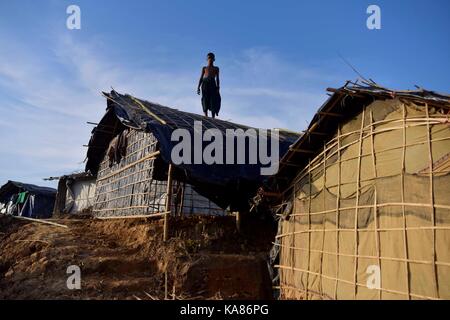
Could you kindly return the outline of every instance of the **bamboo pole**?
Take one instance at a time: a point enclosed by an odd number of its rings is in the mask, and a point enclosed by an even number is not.
[[[309,196],[308,207],[308,231],[311,231],[311,219],[310,212],[311,214],[311,209],[312,195],[311,197],[312,189],[312,184],[311,171],[309,171],[308,177],[309,191],[308,198]],[[307,266],[308,270],[310,269],[311,251],[310,252],[311,246],[311,232],[308,232],[308,255]],[[308,294],[309,286],[308,282],[309,278],[309,273],[306,273],[306,299],[308,299]],[[311,160],[309,160],[309,163],[311,163]]]
[[[379,227],[378,219],[377,196],[377,185],[376,187],[377,175],[376,161],[375,150],[375,145],[374,136],[375,135],[371,134],[371,150],[373,170],[373,179],[375,180],[374,187],[374,197],[373,206],[374,222],[375,244],[377,255],[377,259],[378,265],[381,271],[381,257],[380,238],[378,229]],[[373,110],[370,110],[370,121],[371,125],[370,128],[372,134],[374,127],[373,124]],[[382,291],[378,289],[378,297],[381,301],[382,295]],[[381,283],[382,278],[379,282]]]
[[[151,111],[143,104],[138,100],[131,96],[130,96],[132,100],[136,103],[145,111],[151,116],[162,124],[166,125],[167,123],[166,121],[162,119]]]
[[[430,200],[431,206],[430,204],[431,223],[434,228],[436,225],[435,219],[434,196],[433,173],[432,175],[433,169],[433,159],[431,137],[432,131],[430,126],[430,122],[427,120],[427,135],[428,143],[429,163],[429,167],[430,175],[429,173],[430,195]],[[437,271],[435,262],[436,260],[436,232],[433,227],[432,234],[432,249],[433,263],[434,261],[433,267],[433,271],[435,287],[435,293],[437,298],[439,298],[439,288]],[[429,107],[426,102],[425,106],[426,116],[429,120]]]
[[[158,213],[147,215],[139,215],[121,216],[103,217],[96,217],[96,219],[103,220],[125,219],[133,219],[152,218],[162,218],[164,217],[166,213],[164,212],[160,213]],[[123,208],[118,208],[121,209],[125,209]]]
[[[10,216],[15,219],[16,219],[29,221],[39,223],[51,225],[64,228],[68,228],[68,226],[66,225],[55,223],[56,222],[47,221],[43,219],[38,219],[26,217],[18,216]]]
[[[156,152],[153,152],[144,157],[143,157],[136,161],[127,165],[112,173],[97,180],[98,181],[102,181],[109,178],[113,176],[115,176],[129,168],[130,168],[146,160],[153,159],[161,152],[157,151],[154,151]]]
[[[336,222],[336,274],[336,278],[338,278],[339,272],[339,222],[340,204],[341,170],[341,165],[342,164],[338,163],[338,168],[337,173],[338,177],[337,179],[338,183],[337,187],[336,204],[336,218],[335,216]],[[341,156],[340,145],[340,127],[338,124],[338,138],[337,142],[338,150],[338,158],[339,160]],[[338,281],[335,282],[334,294],[334,298],[337,299],[337,297]]]
[[[163,240],[166,241],[168,240],[169,220],[168,222],[171,208],[172,188],[172,165],[170,162],[168,170],[167,186],[166,199],[166,209],[164,217],[164,236]]]
[[[323,208],[326,209],[326,189],[327,191],[326,182],[326,162],[325,157],[326,159],[326,153],[324,153],[323,170]],[[319,270],[321,275],[323,272],[323,258],[324,256],[322,252],[320,255],[320,266]],[[322,234],[322,251],[324,250],[325,244],[325,237],[326,233],[324,231]],[[320,288],[319,292],[322,293],[324,292],[323,287],[323,277],[320,277]],[[322,224],[325,229],[325,215],[323,215],[322,218]],[[326,149],[326,145],[324,143],[324,150]]]
[[[406,230],[416,230],[414,231],[421,230],[450,230],[450,226],[433,226],[435,227],[429,226],[431,227],[407,227]],[[294,232],[297,234],[305,233],[320,232],[334,232],[337,230],[335,229],[316,229],[312,230],[308,230],[298,231]],[[397,227],[395,228],[379,228],[378,230],[379,232],[398,231],[403,231],[403,227]],[[354,228],[339,228],[338,231],[343,232],[354,232]],[[291,235],[291,233],[284,233],[279,235],[277,235],[275,239],[279,239]],[[373,232],[373,230],[369,229],[359,229],[359,232]]]
[[[391,202],[388,202],[384,203],[377,203],[377,208],[383,207],[396,206],[403,206],[401,205],[413,207],[432,208],[432,207],[442,209],[450,210],[450,206],[448,205],[429,204],[417,203],[411,203]],[[333,209],[329,210],[325,210],[321,211],[313,212],[309,214],[305,213],[293,214],[290,215],[293,216],[299,216],[318,215],[330,213],[336,211]],[[367,208],[371,208],[374,206],[372,205],[359,205],[361,206],[357,206],[341,207],[340,209],[341,211],[350,210],[354,210],[357,208],[362,209]],[[305,199],[301,199],[299,200],[303,200]]]
[[[296,226],[296,217],[292,217],[293,224],[292,227],[291,243],[295,248],[295,240],[296,236],[295,232]],[[297,200],[297,186],[295,185],[294,184],[293,195],[292,212],[296,212],[297,206],[296,204]],[[294,268],[296,262],[296,258],[295,256],[296,252],[293,250],[288,254],[290,254],[291,260],[291,264]],[[292,269],[292,276],[294,276],[294,273]]]
[[[184,182],[183,181],[182,186],[181,199],[179,209],[179,214],[181,218],[184,214],[184,203],[185,191],[186,183]]]
[[[241,214],[238,210],[235,214],[236,222],[236,228],[239,234],[241,231]]]
[[[380,255],[357,255],[358,258],[372,260],[376,259],[386,261],[402,262],[407,262],[411,264],[416,264],[433,265],[433,261],[429,260],[424,260],[410,259],[391,257],[383,257]],[[349,254],[341,253],[337,254],[332,251],[326,251],[311,249],[310,251],[314,253],[322,253],[325,255],[337,256],[342,257],[355,258],[355,254]],[[273,245],[283,248],[295,250],[300,251],[307,251],[310,250],[306,247],[292,247],[278,243],[272,242]],[[436,265],[450,267],[450,262],[446,262],[436,261]]]
[[[346,280],[342,279],[335,279],[337,278],[331,276],[323,275],[323,277],[332,280],[352,285],[355,285],[359,287],[367,287],[367,283],[356,283],[356,284],[351,281]],[[433,297],[416,294],[411,294],[411,296],[417,298],[421,299],[434,300],[440,300],[434,297]],[[405,292],[401,291],[394,290],[382,288],[380,288],[381,291],[401,295],[405,295]],[[318,275],[318,273],[312,271],[299,268],[294,268],[294,271],[304,273],[312,274],[314,275]],[[290,269],[291,267],[289,266],[279,265],[274,266],[280,269]]]
[[[354,251],[355,252],[354,271],[353,277],[354,281],[354,300],[357,296],[357,291],[358,287],[356,286],[357,280],[357,276],[358,260],[357,256],[358,252],[358,239],[359,241],[358,232],[358,224],[359,202],[359,198],[360,194],[359,191],[360,187],[361,165],[362,141],[363,143],[363,132],[365,117],[365,106],[362,111],[361,126],[359,141],[359,153],[357,169],[356,194],[356,200],[355,198],[356,205],[355,212],[354,233],[355,231],[354,238],[354,242],[355,246]]]
[[[406,108],[404,102],[402,105],[402,116],[404,125],[402,131],[402,143],[403,147],[402,150],[401,185],[401,202],[404,203],[405,201],[405,176],[406,168],[405,170],[406,148]],[[408,300],[411,300],[409,279],[409,275],[408,254],[408,244],[406,226],[406,218],[405,207],[406,206],[402,205],[402,211],[403,235],[403,241],[405,261],[405,270],[406,280],[407,296]]]

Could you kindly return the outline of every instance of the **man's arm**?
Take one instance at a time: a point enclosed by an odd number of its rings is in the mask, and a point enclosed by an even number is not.
[[[197,90],[197,94],[200,95],[200,88],[203,80],[204,70],[205,69],[203,66],[200,77],[198,84]]]

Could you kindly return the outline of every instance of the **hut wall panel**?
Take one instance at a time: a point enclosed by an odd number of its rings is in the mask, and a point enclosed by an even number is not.
[[[166,187],[166,181],[160,181],[152,179],[154,167],[154,159],[148,159],[135,163],[156,151],[156,138],[151,134],[131,129],[127,135],[127,143],[126,156],[121,159],[120,163],[111,165],[108,157],[106,154],[100,165],[97,179],[94,212],[96,216],[117,216],[151,214],[164,211]]]
[[[288,299],[450,299],[450,165],[450,128],[445,120],[446,116],[432,108],[405,103],[396,99],[384,101],[376,101],[366,107],[356,118],[341,124],[334,138],[326,143],[324,151],[311,161],[310,165],[300,172],[285,194],[284,202],[292,202],[293,208],[288,218],[281,219],[276,244],[280,249],[280,260],[279,265],[281,298]],[[373,265],[380,270],[380,286],[372,289],[367,285],[374,273]]]
[[[126,156],[118,163],[111,166],[107,154],[101,162],[97,178],[94,209],[95,216],[117,216],[144,215],[165,212],[167,182],[153,179],[154,159],[141,160],[157,151],[157,140],[152,134],[134,130],[130,130],[127,136],[127,145]],[[171,213],[177,215],[199,214],[224,215],[225,211],[208,199],[198,194],[191,185],[174,180],[171,203]]]

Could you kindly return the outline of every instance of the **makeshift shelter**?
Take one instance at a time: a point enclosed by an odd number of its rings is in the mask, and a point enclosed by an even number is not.
[[[66,213],[73,214],[80,213],[91,210],[93,207],[95,196],[96,177],[84,172],[74,174],[61,176],[56,178],[50,178],[50,180],[59,180],[58,187],[54,209],[54,214]]]
[[[48,218],[52,216],[53,207],[55,200],[56,190],[52,188],[39,186],[13,181],[9,181],[0,188],[0,213],[35,218]]]
[[[319,110],[305,132],[282,159],[279,172],[272,182],[272,190],[281,193],[273,208],[280,218],[278,234],[272,255],[278,275],[281,299],[450,299],[450,128],[449,124],[450,96],[424,90],[410,91],[392,91],[371,83],[365,85],[349,84],[339,89],[329,89],[333,94]]]
[[[189,163],[173,164],[170,156],[176,142],[171,139],[174,130],[185,130],[192,136],[201,131],[214,128],[227,137],[227,129],[236,130],[245,141],[257,140],[257,136],[245,136],[246,129],[255,129],[246,126],[181,111],[152,103],[113,91],[104,95],[107,99],[107,112],[94,129],[88,146],[86,171],[97,177],[94,206],[93,213],[98,216],[116,216],[160,214],[170,211],[173,215],[194,214],[223,214],[228,207],[231,211],[248,209],[248,200],[265,177],[261,175],[262,162],[258,161],[252,164],[219,164]],[[279,154],[284,154],[290,145],[298,138],[298,134],[281,132],[279,142]],[[195,149],[194,141],[191,141],[191,151]],[[200,142],[202,152],[206,143]],[[247,147],[245,156],[249,158],[249,151]],[[226,153],[224,144],[222,152]]]

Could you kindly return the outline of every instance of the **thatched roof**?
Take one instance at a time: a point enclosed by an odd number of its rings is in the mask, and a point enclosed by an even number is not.
[[[182,111],[139,99],[127,94],[121,94],[113,90],[109,93],[103,93],[107,100],[107,108],[106,113],[92,133],[88,148],[86,170],[95,175],[104,156],[110,142],[114,136],[127,127],[151,133],[155,136],[159,143],[160,154],[157,161],[162,161],[167,164],[171,161],[171,150],[177,142],[171,141],[172,132],[177,129],[185,129],[194,135],[194,121],[201,121],[203,132],[212,128],[220,130],[225,137],[227,129],[252,129],[251,127],[217,119],[213,119],[196,114]],[[197,192],[209,198],[212,194],[222,197],[223,201],[215,202],[222,206],[236,198],[241,201],[247,200],[266,177],[261,175],[261,164],[258,159],[258,164],[184,164],[176,165],[176,170],[183,180],[193,185]],[[281,157],[287,151],[289,146],[297,140],[299,135],[295,133],[280,130],[280,141],[279,153]]]

